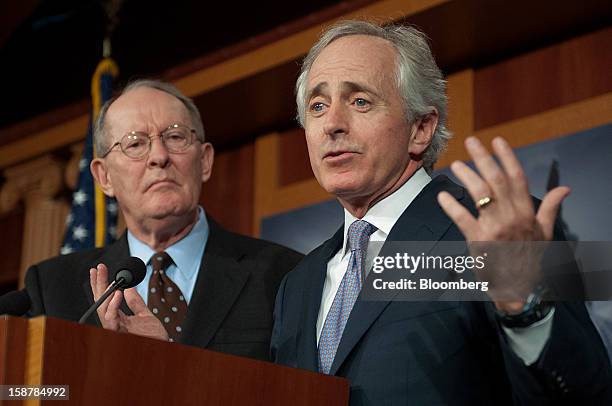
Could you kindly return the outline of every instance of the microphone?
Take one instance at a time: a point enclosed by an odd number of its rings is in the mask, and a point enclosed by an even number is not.
[[[21,316],[30,310],[31,304],[30,298],[25,290],[20,290],[18,291],[12,291],[0,296],[0,314],[3,314],[15,316]]]
[[[144,279],[146,272],[146,267],[143,261],[136,257],[130,257],[125,260],[111,273],[113,281],[104,293],[83,315],[79,320],[80,325],[85,323],[85,322],[109,296],[119,289],[124,289],[133,287],[139,284]]]
[[[144,279],[146,272],[146,267],[143,261],[136,257],[129,257],[121,263],[112,274],[114,282],[121,285],[117,288],[126,289],[136,286]]]

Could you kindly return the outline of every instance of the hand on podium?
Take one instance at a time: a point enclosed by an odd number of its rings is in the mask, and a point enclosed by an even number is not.
[[[168,341],[168,333],[159,320],[148,308],[141,297],[137,292],[135,288],[131,288],[124,291],[118,290],[105,301],[100,306],[97,310],[98,316],[103,327],[110,330],[124,332],[157,339]],[[105,264],[98,264],[96,268],[90,268],[90,283],[94,296],[94,300],[98,300],[108,288],[108,270]],[[133,315],[127,315],[119,308],[125,295],[125,300]]]

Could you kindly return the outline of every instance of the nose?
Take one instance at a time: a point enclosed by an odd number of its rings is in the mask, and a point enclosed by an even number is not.
[[[326,135],[334,137],[335,136],[348,134],[349,130],[349,119],[347,109],[342,103],[332,103],[329,107],[327,112],[325,115],[325,121],[323,129]]]
[[[151,145],[148,157],[147,164],[150,167],[159,167],[164,168],[168,165],[169,161],[169,155],[168,151],[166,147],[163,143],[161,137],[157,136],[153,136],[151,140]]]

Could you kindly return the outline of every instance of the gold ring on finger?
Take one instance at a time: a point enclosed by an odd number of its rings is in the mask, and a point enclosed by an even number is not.
[[[477,201],[476,204],[476,208],[480,210],[481,209],[487,206],[493,202],[493,198],[489,196],[485,196]]]

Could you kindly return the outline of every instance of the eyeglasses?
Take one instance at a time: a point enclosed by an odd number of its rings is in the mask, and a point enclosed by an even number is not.
[[[128,157],[134,159],[140,159],[146,156],[151,151],[152,140],[155,136],[144,132],[132,131],[122,137],[120,141],[114,143],[100,158],[105,158],[118,144],[123,153]],[[180,124],[172,124],[158,134],[158,135],[169,153],[181,153],[188,149],[194,142],[196,130]]]

